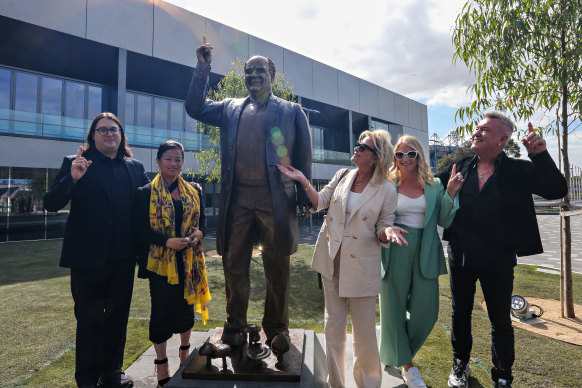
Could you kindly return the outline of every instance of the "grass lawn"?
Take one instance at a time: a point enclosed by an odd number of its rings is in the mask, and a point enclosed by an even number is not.
[[[74,357],[75,325],[68,270],[57,267],[62,240],[32,242],[0,243],[0,256],[2,263],[0,274],[0,366],[0,386],[59,387],[74,387]],[[516,379],[514,387],[576,387],[582,380],[582,347],[560,342],[516,328],[516,362],[514,368]],[[292,259],[292,284],[290,304],[291,327],[311,329],[321,332],[323,328],[323,292],[317,289],[316,274],[309,268],[313,247],[301,246]],[[448,331],[450,326],[450,300],[447,275],[440,278],[440,310],[439,321],[415,360],[429,387],[444,387],[450,370],[452,355]],[[148,341],[149,293],[147,281],[136,278],[129,323],[125,357],[125,368],[152,344]],[[491,366],[489,321],[478,305],[483,296],[478,288],[473,316],[474,343],[473,348],[471,387],[491,386],[489,371]],[[534,267],[518,266],[516,271],[514,292],[525,296],[559,299],[558,276],[536,272]],[[213,300],[209,304],[210,320],[205,327],[198,320],[193,330],[206,330],[223,324],[225,306],[223,273],[220,259],[207,257],[207,268]],[[252,284],[248,319],[260,324],[265,294],[263,270],[260,258],[253,258],[251,269]],[[574,275],[575,303],[582,304],[582,275]],[[206,239],[204,243],[206,251],[214,250],[214,240]]]

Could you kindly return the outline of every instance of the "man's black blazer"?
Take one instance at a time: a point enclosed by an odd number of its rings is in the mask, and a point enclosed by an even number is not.
[[[70,212],[67,220],[60,262],[60,267],[79,269],[95,268],[104,264],[108,257],[112,234],[111,229],[114,217],[112,203],[115,199],[108,191],[105,182],[110,178],[108,173],[99,169],[100,163],[93,163],[82,178],[75,184],[72,179],[71,172],[71,165],[76,155],[65,156],[59,172],[52,185],[44,196],[44,206],[46,210],[54,212],[63,208],[70,201]],[[124,159],[130,181],[132,204],[136,189],[148,183],[148,179],[143,166],[138,160],[131,158]],[[96,161],[100,156],[95,152],[89,152],[83,156],[88,160]]]

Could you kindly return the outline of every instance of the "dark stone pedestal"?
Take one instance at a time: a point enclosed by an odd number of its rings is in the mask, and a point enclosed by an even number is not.
[[[273,354],[262,360],[258,361],[250,359],[246,356],[247,344],[233,349],[233,355],[227,358],[227,369],[223,371],[223,362],[221,358],[213,359],[211,369],[206,368],[206,356],[200,356],[197,351],[203,343],[193,344],[195,348],[188,359],[179,369],[166,386],[167,388],[204,387],[222,388],[231,387],[243,388],[248,387],[312,387],[314,383],[314,332],[301,329],[290,329],[290,336],[292,344],[290,350],[283,355],[282,363],[277,362],[277,357]],[[210,342],[218,344],[222,331],[222,327],[209,331]],[[261,331],[261,344],[267,339]]]

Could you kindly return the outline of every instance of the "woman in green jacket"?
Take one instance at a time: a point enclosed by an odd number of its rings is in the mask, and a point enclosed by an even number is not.
[[[382,281],[380,297],[381,334],[380,347],[380,358],[385,365],[402,366],[402,376],[408,387],[426,387],[418,369],[412,364],[412,358],[420,348],[430,333],[437,319],[439,298],[438,275],[447,273],[443,250],[437,230],[437,224],[446,228],[451,224],[458,207],[454,202],[455,196],[462,183],[462,175],[456,174],[454,166],[446,191],[439,178],[434,178],[426,161],[421,143],[414,136],[404,135],[397,142],[395,148],[395,159],[389,173],[389,179],[397,186],[398,196],[395,224],[390,230],[389,238],[391,245],[387,248],[382,248]]]

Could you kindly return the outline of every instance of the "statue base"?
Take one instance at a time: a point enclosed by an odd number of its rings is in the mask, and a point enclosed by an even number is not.
[[[305,340],[305,329],[290,329],[290,335],[291,343],[290,350],[283,354],[281,363],[273,353],[261,360],[256,360],[247,356],[248,343],[232,348],[232,355],[226,358],[226,368],[223,368],[223,360],[219,358],[212,359],[210,368],[207,367],[207,357],[197,354],[199,349],[194,349],[188,359],[168,384],[168,388],[175,387],[200,386],[201,381],[192,381],[199,380],[252,381],[277,382],[299,382],[301,378]],[[219,344],[223,328],[217,328],[209,331],[209,342]],[[265,333],[261,331],[260,343],[264,344],[266,340]],[[174,380],[180,380],[180,385],[174,385]],[[190,380],[191,385],[187,385]],[[198,344],[198,348],[202,345]]]

